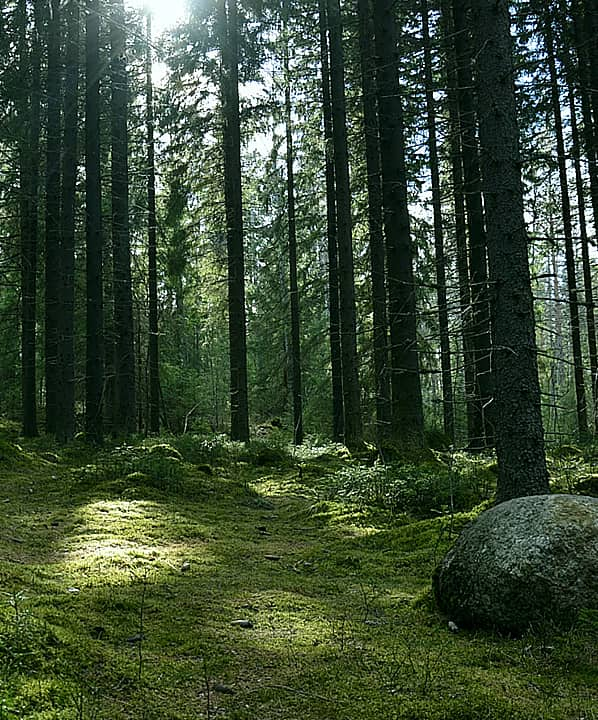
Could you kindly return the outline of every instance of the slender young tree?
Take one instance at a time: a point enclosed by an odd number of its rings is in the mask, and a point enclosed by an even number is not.
[[[146,44],[146,103],[147,171],[148,225],[148,283],[149,305],[149,332],[148,345],[149,367],[149,431],[158,434],[160,426],[160,391],[159,368],[159,335],[158,312],[157,273],[157,231],[156,208],[155,156],[152,67],[152,41],[151,16],[148,12],[147,21]]]
[[[303,427],[301,359],[300,336],[300,313],[297,268],[296,207],[295,200],[293,130],[292,119],[290,62],[289,57],[289,26],[290,4],[289,0],[284,0],[283,7],[283,31],[284,35],[283,60],[285,83],[285,125],[287,188],[288,244],[291,331],[291,378],[293,401],[293,434],[294,444],[298,445],[302,443],[304,434]]]
[[[86,413],[85,421],[86,432],[90,440],[99,443],[103,441],[103,396],[104,370],[103,285],[103,262],[100,141],[100,84],[103,73],[99,50],[100,32],[100,0],[86,0],[86,88],[85,111],[85,160],[86,180],[85,191],[86,213]]]
[[[573,0],[570,6],[573,23],[577,60],[578,91],[580,98],[582,114],[582,124],[584,148],[590,185],[590,192],[594,226],[598,228],[598,133],[594,119],[591,98],[591,81],[588,57],[588,47],[590,40],[587,27],[584,21],[583,9],[580,0]]]
[[[46,432],[56,433],[58,416],[59,368],[58,363],[61,307],[60,268],[60,202],[61,180],[60,173],[61,151],[61,54],[60,50],[61,24],[61,0],[51,0],[47,29],[47,122],[46,167],[45,238],[45,380],[46,402]]]
[[[331,102],[333,127],[334,166],[335,170],[339,293],[343,392],[344,420],[344,442],[350,448],[357,447],[362,441],[362,428],[360,406],[360,394],[356,334],[356,321],[350,183],[347,139],[344,58],[340,4],[339,0],[329,0],[327,6],[330,53]]]
[[[373,29],[370,0],[358,0],[361,82],[367,180],[370,270],[371,274],[373,322],[373,347],[376,402],[376,422],[377,438],[379,442],[390,435],[391,414],[388,351],[388,327],[386,305],[385,255],[384,244],[383,215],[376,87],[376,72]]]
[[[22,296],[21,319],[21,350],[23,433],[27,438],[37,436],[36,354],[37,273],[39,166],[41,42],[41,2],[34,3],[34,21],[30,52],[27,39],[28,16],[26,0],[19,0],[17,7],[18,45],[21,85],[18,107],[20,125],[19,152],[21,265],[21,286]]]
[[[459,303],[461,323],[461,336],[463,363],[463,375],[467,429],[467,444],[471,446],[472,440],[480,434],[476,422],[479,415],[476,410],[478,404],[476,400],[475,365],[471,336],[471,293],[469,279],[469,264],[467,248],[467,234],[461,144],[458,103],[458,86],[456,56],[453,39],[454,27],[451,8],[451,0],[441,0],[441,18],[443,26],[443,43],[446,60],[445,65],[449,122],[449,153],[454,211],[454,231],[456,250],[456,259],[459,287]]]
[[[393,0],[376,0],[373,13],[377,62],[377,81],[384,218],[388,282],[391,353],[392,422],[394,439],[403,443],[419,445],[423,442],[424,424],[417,341],[415,289],[413,269],[413,254],[408,206],[403,118],[396,62],[396,23]]]
[[[115,0],[112,5],[110,20],[111,66],[111,148],[112,154],[111,177],[112,227],[114,318],[114,364],[115,370],[113,432],[130,434],[135,431],[136,411],[134,339],[129,220],[129,208],[128,133],[127,124],[129,95],[126,62],[126,42],[124,0]]]
[[[590,364],[591,389],[594,413],[592,425],[594,434],[598,434],[598,347],[595,314],[595,307],[591,261],[590,256],[590,243],[586,215],[586,201],[584,184],[581,166],[581,158],[580,141],[576,106],[573,94],[569,85],[569,109],[571,126],[572,146],[572,151],[574,162],[576,191],[578,210],[582,258],[583,277],[588,349]]]
[[[223,128],[224,181],[227,234],[228,266],[228,294],[230,363],[231,439],[249,442],[249,412],[248,407],[245,281],[243,216],[241,174],[241,156],[238,71],[239,35],[236,0],[220,0],[220,35],[222,57],[221,88]]]
[[[572,215],[569,194],[561,103],[555,58],[555,51],[551,18],[547,15],[544,19],[543,30],[546,49],[546,56],[549,72],[552,110],[554,119],[556,140],[558,169],[561,199],[561,208],[565,245],[565,254],[572,348],[578,432],[581,439],[587,438],[588,433],[587,416],[580,322],[575,258],[573,238]]]
[[[329,51],[326,0],[319,0],[319,19],[320,51],[325,151],[325,174],[327,222],[328,287],[330,352],[331,362],[332,400],[332,437],[335,442],[342,442],[344,435],[344,413],[340,325],[338,262],[336,208],[336,197],[333,142],[333,127],[330,90]]]
[[[547,493],[549,489],[545,457],[533,305],[524,214],[518,127],[513,74],[513,63],[508,0],[478,0],[472,7],[477,79],[482,177],[487,220],[487,235],[490,278],[493,289],[493,347],[496,413],[496,442],[498,465],[497,498],[499,502],[518,496]]]
[[[62,166],[60,279],[61,289],[61,308],[59,330],[59,376],[58,381],[56,434],[59,442],[68,442],[75,434],[75,381],[74,326],[75,288],[74,282],[75,264],[75,222],[76,188],[78,161],[78,141],[79,53],[80,19],[79,4],[77,0],[71,0],[64,8],[67,21],[64,81],[63,110],[63,147]]]
[[[494,440],[491,421],[492,385],[490,362],[490,320],[487,279],[486,238],[476,128],[476,112],[473,93],[472,56],[467,11],[469,0],[453,0],[453,20],[457,83],[457,96],[463,172],[463,185],[469,240],[469,255],[468,260],[470,279],[471,316],[469,325],[471,350],[473,355],[475,379],[474,424],[470,438],[470,448],[482,449],[491,445]]]
[[[422,0],[421,8],[424,62],[428,141],[431,179],[432,183],[432,198],[435,256],[436,287],[440,336],[441,368],[443,403],[443,422],[445,435],[453,442],[455,437],[455,428],[453,398],[449,327],[446,282],[446,259],[445,255],[439,161],[436,128],[436,107],[434,97],[434,90],[428,4],[427,0]]]

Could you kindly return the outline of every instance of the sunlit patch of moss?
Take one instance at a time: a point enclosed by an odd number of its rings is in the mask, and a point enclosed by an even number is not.
[[[98,450],[75,445],[60,451],[61,464],[37,463],[4,474],[4,512],[0,521],[0,589],[26,593],[26,611],[40,633],[32,636],[33,650],[41,659],[33,679],[17,669],[2,676],[0,695],[7,717],[114,720],[135,717],[184,719],[208,717],[320,720],[326,718],[468,720],[536,720],[595,719],[596,645],[592,619],[564,636],[515,640],[449,630],[430,602],[430,571],[459,532],[485,505],[457,513],[441,507],[435,517],[422,519],[333,495],[325,479],[342,467],[355,469],[356,461],[314,448],[288,449],[290,464],[266,467],[254,463],[244,447],[222,438],[164,438],[185,460],[152,458],[146,447],[134,445]],[[0,612],[0,633],[10,630],[12,608],[6,604]],[[31,455],[53,449],[37,441],[22,446]],[[196,462],[208,462],[213,475],[197,471]],[[477,479],[479,470],[464,458],[463,465]],[[230,624],[239,618],[252,621],[248,628]]]

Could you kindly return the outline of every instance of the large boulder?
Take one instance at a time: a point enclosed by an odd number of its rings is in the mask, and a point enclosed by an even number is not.
[[[462,532],[455,545],[446,555],[434,573],[433,587],[438,606],[457,626],[490,628],[507,633],[518,634],[544,626],[571,627],[582,608],[598,609],[598,498],[572,495],[540,495],[512,499],[487,510]]]

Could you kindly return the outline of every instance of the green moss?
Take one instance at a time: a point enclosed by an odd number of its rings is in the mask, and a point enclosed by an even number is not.
[[[183,720],[205,717],[320,720],[326,718],[469,720],[592,718],[598,660],[594,617],[584,615],[572,632],[559,636],[513,640],[449,631],[430,601],[430,572],[460,530],[482,507],[424,518],[342,496],[329,480],[342,468],[352,478],[364,467],[364,485],[371,467],[320,447],[280,448],[285,461],[260,466],[245,449],[219,438],[169,438],[152,446],[174,447],[180,454],[133,445],[99,451],[75,445],[62,451],[60,465],[40,461],[3,468],[3,513],[0,519],[0,646],[21,660],[10,664],[1,657],[0,716],[36,718],[167,718]],[[432,462],[410,464],[413,477],[431,477]],[[478,466],[464,458],[458,472],[479,479]],[[34,459],[41,444],[23,444],[23,453]],[[232,621],[250,619],[252,626],[243,630]],[[207,463],[211,475],[192,463]]]
[[[161,443],[150,446],[148,450],[150,455],[154,458],[167,458],[182,461],[183,458],[180,452],[173,446],[167,443]]]

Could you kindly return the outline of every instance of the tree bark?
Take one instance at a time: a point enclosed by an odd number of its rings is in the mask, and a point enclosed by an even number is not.
[[[467,17],[468,0],[453,0],[453,20],[457,73],[457,95],[463,164],[464,194],[469,235],[470,310],[469,337],[474,364],[475,392],[472,408],[474,412],[472,432],[469,439],[469,448],[476,450],[491,446],[493,442],[493,432],[491,420],[491,407],[493,394],[490,361],[490,319],[488,298],[486,246],[477,135],[476,130],[476,114],[473,95],[473,80],[471,66],[471,50]]]
[[[577,60],[577,72],[579,84],[579,91],[582,111],[584,147],[587,163],[587,167],[590,183],[591,201],[595,228],[598,229],[598,142],[595,118],[592,111],[591,92],[591,80],[589,68],[588,51],[589,38],[584,23],[584,18],[579,0],[574,0],[571,4],[571,11],[574,29]]]
[[[457,255],[457,269],[459,284],[459,302],[461,321],[461,335],[463,362],[463,375],[467,429],[467,444],[471,447],[473,438],[479,435],[477,420],[479,414],[476,409],[479,403],[476,399],[475,364],[471,336],[471,290],[469,280],[469,264],[467,246],[467,233],[460,130],[458,100],[458,85],[455,48],[454,47],[454,26],[452,15],[451,0],[442,0],[442,17],[444,40],[444,49],[446,57],[446,70],[449,122],[449,145],[455,229],[455,240]]]
[[[110,22],[111,66],[111,142],[112,154],[111,177],[113,273],[114,313],[114,366],[115,370],[113,428],[115,434],[131,434],[135,431],[136,410],[134,337],[129,216],[128,130],[127,125],[129,96],[126,63],[126,48],[125,15],[123,0],[117,0],[112,7]]]
[[[46,156],[45,257],[45,371],[46,413],[45,424],[47,433],[56,433],[58,428],[59,354],[60,319],[62,314],[60,279],[61,275],[60,200],[61,179],[60,174],[61,148],[61,61],[60,42],[61,22],[60,18],[61,8],[60,0],[51,0],[47,34],[47,133]]]
[[[328,0],[328,26],[330,49],[331,106],[332,110],[334,159],[336,186],[337,236],[340,318],[340,330],[342,365],[344,415],[344,441],[348,448],[358,447],[362,441],[362,430],[356,334],[356,321],[350,183],[347,139],[344,58],[340,5],[339,0]]]
[[[595,307],[590,250],[590,242],[587,227],[584,185],[581,167],[581,154],[579,132],[577,117],[577,110],[572,92],[569,85],[569,103],[574,164],[575,168],[576,190],[579,220],[583,275],[588,347],[591,378],[591,390],[593,402],[593,419],[592,424],[594,433],[598,435],[598,348],[595,315]]]
[[[322,102],[324,126],[326,202],[327,212],[327,236],[330,350],[331,361],[332,419],[332,437],[335,442],[342,442],[344,435],[344,413],[340,327],[339,291],[336,207],[336,196],[333,143],[333,127],[330,92],[329,49],[327,30],[328,26],[326,0],[319,0],[319,18],[320,52],[322,83]]]
[[[405,163],[405,149],[403,119],[396,63],[396,25],[393,0],[378,0],[374,4],[374,26],[377,57],[377,82],[384,218],[388,282],[391,353],[392,420],[393,438],[400,443],[419,445],[423,444],[424,424],[417,341],[415,289],[413,271],[413,250],[411,241]]]
[[[160,391],[159,368],[159,334],[158,311],[157,272],[157,230],[156,207],[155,171],[154,113],[153,108],[152,55],[151,44],[152,40],[151,23],[151,16],[148,12],[147,21],[146,52],[146,120],[147,146],[147,191],[148,213],[148,284],[149,316],[148,321],[149,327],[148,350],[149,380],[149,432],[158,434],[160,427]]]
[[[386,304],[386,286],[382,195],[376,88],[376,72],[372,16],[370,0],[358,0],[361,80],[367,179],[370,269],[372,292],[374,369],[376,400],[376,434],[379,443],[390,435],[391,413],[388,348],[388,328]]]
[[[74,344],[74,318],[75,296],[74,280],[75,266],[75,222],[76,188],[78,165],[78,130],[79,62],[80,14],[78,0],[71,0],[65,7],[67,19],[63,108],[63,147],[62,168],[60,277],[61,287],[61,307],[59,349],[59,388],[57,400],[57,438],[61,443],[72,439],[75,433],[75,367]]]
[[[573,356],[573,368],[576,399],[576,409],[579,439],[586,440],[588,435],[587,415],[580,324],[579,309],[572,222],[567,173],[561,104],[555,58],[555,50],[550,16],[547,14],[544,19],[544,35],[549,73],[552,108],[555,126],[562,220],[565,242],[565,254],[570,320],[570,327]]]
[[[304,435],[303,426],[301,361],[300,332],[300,312],[297,267],[297,250],[295,191],[293,164],[294,158],[291,94],[290,81],[291,83],[289,53],[289,24],[290,4],[289,0],[284,0],[283,8],[284,22],[284,56],[283,60],[285,80],[285,128],[286,150],[287,190],[288,237],[289,280],[290,294],[291,346],[291,378],[293,402],[293,439],[295,445],[301,445]]]
[[[18,110],[20,127],[19,168],[20,197],[21,275],[22,304],[21,309],[21,384],[23,416],[23,434],[27,437],[35,437],[38,433],[37,418],[36,367],[37,271],[39,168],[40,101],[40,62],[41,58],[40,35],[40,2],[34,4],[35,20],[33,30],[31,54],[28,47],[27,36],[28,17],[26,0],[19,0],[17,5],[18,43],[21,85],[18,100]]]
[[[444,249],[444,241],[439,163],[436,128],[436,113],[432,67],[432,59],[427,0],[422,0],[421,9],[424,52],[424,67],[426,91],[427,128],[432,192],[432,200],[434,231],[436,285],[440,339],[441,367],[443,406],[443,425],[446,436],[454,443],[455,429],[449,327],[446,282],[446,266],[447,260]]]
[[[228,266],[228,287],[230,366],[231,432],[232,440],[249,441],[249,425],[247,373],[244,248],[241,167],[240,126],[238,78],[238,25],[236,0],[220,0],[222,69],[221,84],[223,127],[224,179],[227,232]]]
[[[513,78],[513,67],[508,0],[477,0],[472,11],[476,57],[482,177],[487,220],[487,233],[490,279],[493,290],[493,353],[494,361],[498,474],[497,498],[499,502],[518,496],[547,493],[549,489],[545,457],[537,360],[534,312],[528,261],[519,147],[519,135]]]
[[[100,0],[86,0],[86,100],[85,104],[86,232],[86,390],[86,433],[91,441],[101,443],[103,439],[103,419],[102,415],[104,371],[103,300],[103,254],[101,204],[100,121],[100,83],[103,72],[99,54]]]

